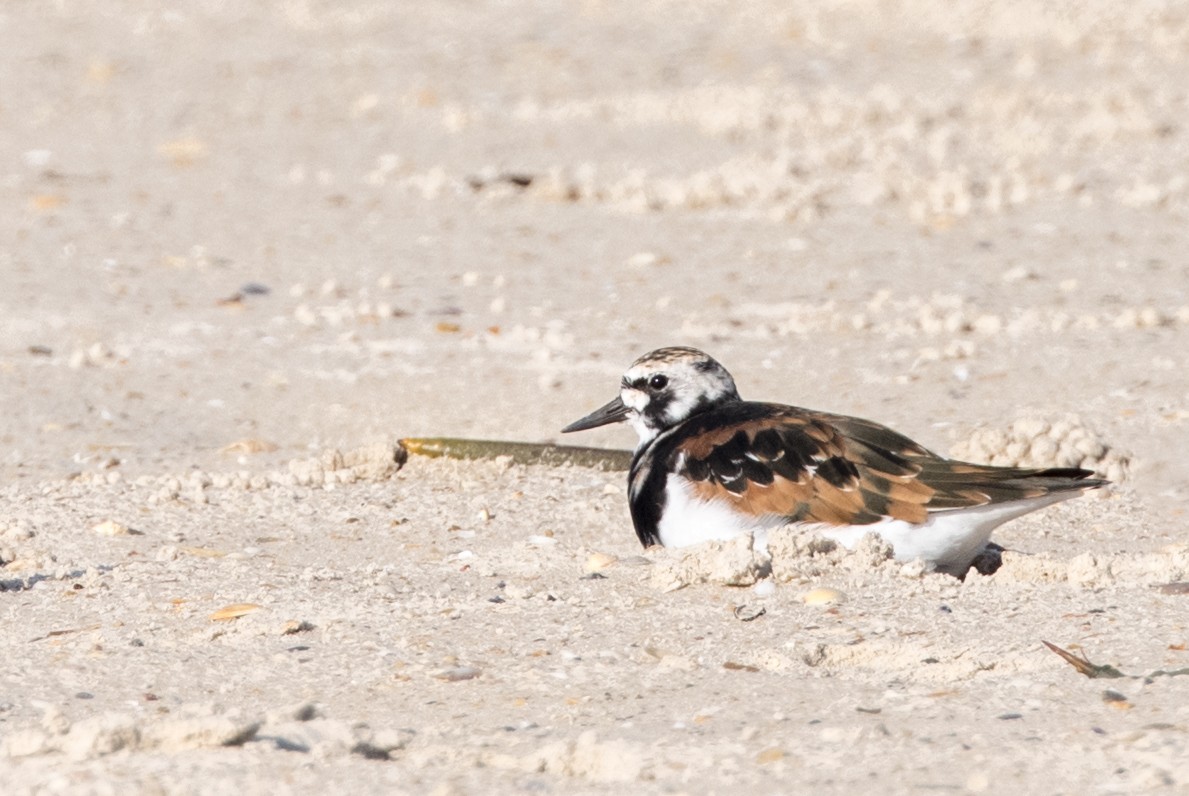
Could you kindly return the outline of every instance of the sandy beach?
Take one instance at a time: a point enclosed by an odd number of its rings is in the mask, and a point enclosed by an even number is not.
[[[8,3],[0,10],[0,541],[0,781],[5,794],[508,793],[1189,793],[1189,253],[1189,8],[1167,3],[698,3],[119,3]],[[640,354],[666,344],[703,348],[733,372],[742,396],[873,418],[947,455],[1000,464],[1091,467],[1115,485],[1002,526],[1003,568],[961,580],[893,559],[873,541],[848,554],[782,531],[765,577],[746,541],[687,551],[642,550],[630,525],[624,472],[406,455],[401,437],[454,437],[631,448],[635,436],[622,425],[562,438],[559,429],[613,397],[622,371]]]

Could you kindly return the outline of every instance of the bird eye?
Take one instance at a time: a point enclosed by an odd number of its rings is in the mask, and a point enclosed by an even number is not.
[[[648,383],[650,388],[654,390],[660,390],[665,388],[668,384],[668,377],[662,374],[657,374],[650,378]]]

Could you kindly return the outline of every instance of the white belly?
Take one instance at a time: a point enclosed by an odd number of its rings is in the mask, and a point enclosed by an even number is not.
[[[666,492],[667,500],[657,529],[662,544],[667,547],[684,547],[712,540],[727,540],[743,534],[782,526],[786,523],[785,519],[777,515],[757,516],[736,511],[732,505],[722,501],[703,501],[692,496],[686,478],[670,474],[667,479]]]
[[[1078,496],[1080,492],[1072,491],[1047,495],[1043,497],[966,509],[945,510],[931,513],[924,523],[916,524],[890,519],[866,525],[834,526],[812,523],[814,530],[848,548],[853,548],[864,535],[874,532],[892,544],[895,560],[908,561],[920,558],[936,570],[958,574],[964,573],[989,540],[993,530],[1006,521],[1062,500]],[[703,501],[692,496],[685,479],[671,474],[667,482],[667,499],[658,531],[662,544],[667,547],[684,547],[712,540],[727,540],[742,534],[764,531],[787,524],[784,517],[777,515],[754,515],[741,512],[725,501]]]
[[[924,523],[914,524],[899,520],[888,519],[865,526],[818,526],[820,534],[852,549],[865,534],[875,532],[892,545],[895,559],[902,561],[921,559],[936,570],[959,575],[965,573],[973,560],[987,544],[994,529],[1007,521],[1060,501],[1078,496],[1080,492],[1063,492],[1026,500],[995,504],[966,509],[955,509],[933,512]]]

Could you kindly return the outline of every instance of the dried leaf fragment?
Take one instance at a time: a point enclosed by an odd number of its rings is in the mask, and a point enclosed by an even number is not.
[[[744,664],[733,661],[727,661],[722,664],[724,669],[732,671],[758,672],[761,670],[757,667],[749,664]]]
[[[629,468],[632,455],[631,451],[547,444],[452,438],[406,438],[399,440],[399,444],[409,453],[431,457],[444,457],[458,459],[494,459],[505,455],[514,463],[558,466],[567,464],[589,467],[605,471],[625,471]]]
[[[1079,657],[1047,641],[1041,641],[1046,647],[1066,661],[1078,671],[1089,678],[1118,678],[1127,677],[1122,672],[1109,665],[1100,665],[1094,664],[1084,657]]]
[[[260,604],[247,603],[229,604],[228,605],[214,612],[209,617],[211,621],[229,621],[251,613],[261,608]]]
[[[83,627],[53,630],[41,636],[29,640],[31,643],[51,638],[98,629],[103,625],[99,624],[94,624]]]
[[[32,197],[29,201],[29,207],[33,210],[43,212],[52,211],[62,206],[68,202],[67,197],[56,194],[40,194]]]
[[[278,446],[270,441],[252,438],[244,438],[231,443],[223,447],[220,452],[224,454],[253,454],[263,452],[271,452],[277,450]]]

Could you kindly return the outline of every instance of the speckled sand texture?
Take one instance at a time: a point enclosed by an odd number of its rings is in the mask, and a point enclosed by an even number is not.
[[[1189,552],[1189,7],[1175,3],[412,2],[56,3],[0,3],[0,791],[22,793],[550,793],[1183,793],[1189,790],[1189,675]],[[1093,466],[1119,485],[1002,527],[1003,568],[962,582],[893,560],[871,539],[849,555],[795,531],[776,533],[764,558],[745,541],[682,552],[640,550],[630,526],[621,472],[402,457],[395,439],[438,435],[542,442],[613,395],[621,370],[643,351],[672,343],[703,347],[731,369],[744,395],[879,419],[936,450],[985,461]],[[1135,677],[1087,679],[1043,641]],[[578,443],[627,448],[628,428],[589,432]]]

